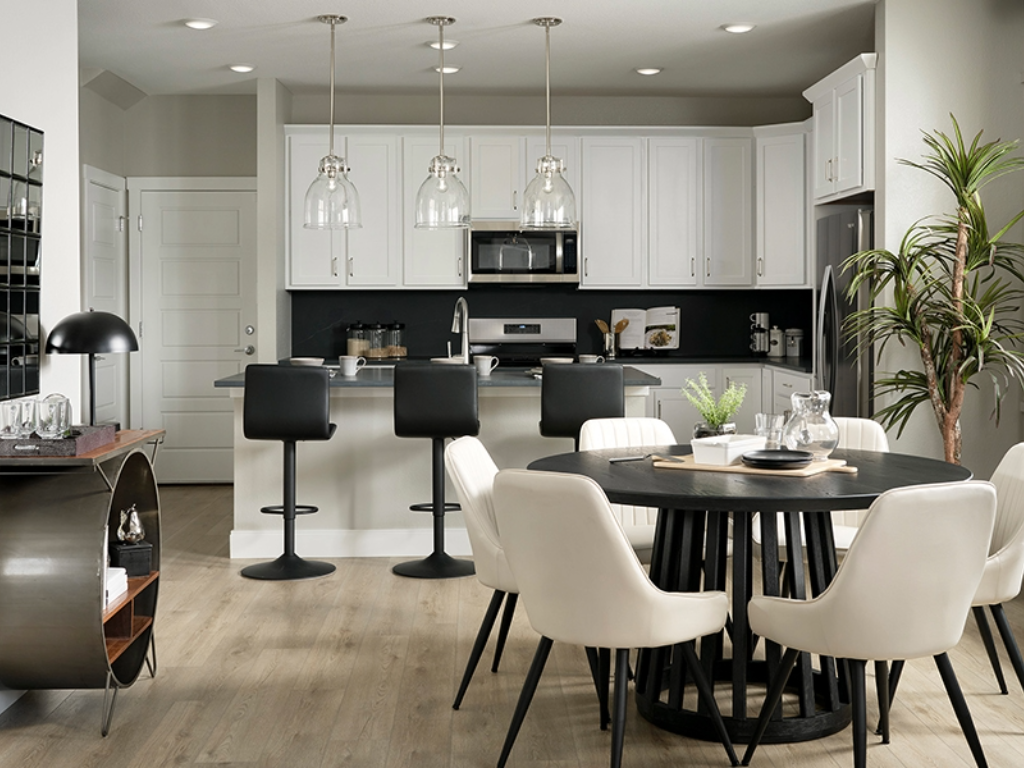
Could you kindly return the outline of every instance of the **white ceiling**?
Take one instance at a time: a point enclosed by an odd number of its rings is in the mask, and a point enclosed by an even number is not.
[[[874,0],[634,0],[630,3],[608,0],[449,0],[427,3],[411,0],[79,0],[79,62],[85,71],[107,70],[150,95],[255,93],[255,78],[276,78],[295,93],[326,91],[329,74],[329,27],[314,20],[319,13],[345,14],[350,21],[338,27],[337,88],[350,93],[420,93],[437,89],[437,52],[427,46],[437,39],[437,29],[424,20],[429,15],[449,15],[458,19],[444,34],[460,44],[446,55],[446,64],[460,66],[462,71],[446,77],[444,86],[454,92],[524,94],[544,92],[544,31],[530,22],[537,16],[558,16],[565,22],[551,31],[553,94],[677,96],[793,96],[858,53],[873,50]],[[195,17],[215,18],[220,24],[207,31],[188,30],[180,21]],[[757,29],[741,36],[725,33],[720,25],[738,21],[755,22]],[[229,72],[228,65],[241,62],[258,66],[250,75]],[[638,76],[635,67],[663,67],[663,73],[654,77]]]

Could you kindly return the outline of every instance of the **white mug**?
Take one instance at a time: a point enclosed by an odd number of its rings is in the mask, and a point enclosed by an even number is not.
[[[359,356],[339,356],[339,362],[343,376],[350,377],[354,377],[357,373],[366,363],[366,358]]]
[[[494,369],[498,366],[499,360],[497,357],[485,355],[477,355],[473,357],[478,375],[483,376],[489,376]]]
[[[592,364],[601,363],[605,362],[605,358],[601,355],[585,354],[581,354],[579,357],[579,362],[582,364]]]

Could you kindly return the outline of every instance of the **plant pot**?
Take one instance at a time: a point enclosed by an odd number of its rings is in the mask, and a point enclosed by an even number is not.
[[[730,422],[714,427],[711,426],[704,422],[699,422],[695,424],[692,437],[697,438],[709,437],[730,434],[736,434],[736,427],[735,423]]]

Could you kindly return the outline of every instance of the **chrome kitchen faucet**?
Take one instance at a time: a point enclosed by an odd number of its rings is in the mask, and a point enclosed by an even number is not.
[[[470,364],[469,345],[469,316],[468,303],[464,297],[459,297],[455,305],[453,320],[451,329],[453,333],[461,333],[461,356],[464,364]]]

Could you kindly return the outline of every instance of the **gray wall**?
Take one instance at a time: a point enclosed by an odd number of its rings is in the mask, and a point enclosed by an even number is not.
[[[1024,3],[1016,0],[885,0],[878,5],[876,23],[879,57],[879,125],[877,173],[878,186],[876,232],[882,246],[894,251],[908,228],[923,215],[953,211],[954,204],[946,188],[926,174],[897,163],[897,158],[919,160],[926,148],[921,139],[921,130],[951,132],[950,112],[956,116],[966,137],[985,129],[984,140],[1024,138],[1024,44]],[[1021,439],[1020,388],[1016,387],[1004,402],[1003,417],[997,430],[989,418],[994,401],[983,375],[975,379],[983,388],[969,391],[961,424],[964,435],[963,463],[980,477],[987,478],[1007,448]],[[993,232],[1024,206],[1024,172],[993,183],[983,195]],[[920,407],[904,435],[893,447],[901,452],[942,457],[938,427],[928,408]],[[917,353],[891,346],[882,369],[921,368]],[[1024,239],[1021,225],[1008,238],[1020,242]]]

